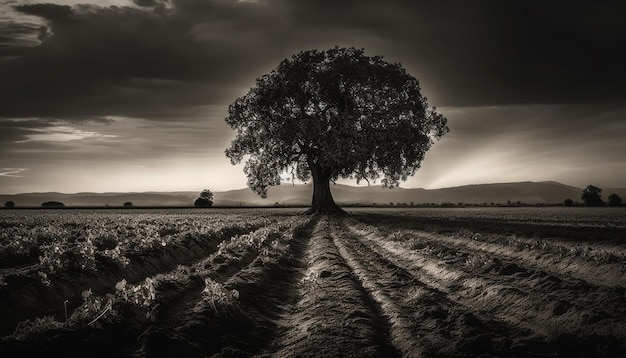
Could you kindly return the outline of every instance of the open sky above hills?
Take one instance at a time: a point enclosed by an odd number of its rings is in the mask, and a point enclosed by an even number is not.
[[[420,171],[402,187],[438,188],[480,183],[554,180],[574,186],[626,187],[626,56],[621,49],[626,41],[625,3],[618,1],[429,1],[221,0],[114,0],[107,1],[53,0],[43,1],[11,0],[0,3],[0,193],[57,191],[69,193],[86,191],[99,192],[210,190],[219,191],[246,187],[242,166],[232,166],[223,153],[235,135],[224,122],[228,105],[249,90],[256,78],[270,71],[284,58],[302,50],[331,48],[336,45],[362,47],[368,55],[381,55],[390,62],[400,62],[419,82],[430,103],[448,118],[450,130],[427,154]]]

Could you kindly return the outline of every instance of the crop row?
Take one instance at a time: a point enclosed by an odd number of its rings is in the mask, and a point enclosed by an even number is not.
[[[582,356],[596,356],[604,349],[614,351],[624,339],[624,306],[623,275],[618,272],[607,276],[606,286],[598,286],[593,283],[582,281],[575,272],[564,272],[553,262],[544,264],[532,256],[522,261],[515,251],[488,251],[475,240],[453,238],[421,231],[403,231],[401,235],[389,235],[388,230],[354,221],[344,221],[347,238],[357,238],[360,248],[353,247],[345,252],[373,252],[372,257],[377,256],[388,265],[403,274],[397,280],[423,284],[423,289],[438,296],[433,302],[449,302],[448,314],[437,316],[431,326],[445,325],[454,320],[450,312],[470,312],[480,321],[475,324],[470,322],[470,326],[492,327],[496,330],[488,334],[494,342],[510,342],[501,347],[513,355],[523,351],[539,353],[582,351]],[[387,300],[385,295],[398,292],[396,288],[390,292],[384,285],[374,291],[382,304],[397,303],[402,299]],[[362,279],[365,285],[377,270],[374,269]],[[363,258],[354,261],[356,266],[369,262],[373,260]],[[564,346],[560,340],[568,337],[577,337]],[[436,341],[441,337],[432,336],[433,349],[438,350]],[[604,271],[608,268],[604,265],[596,268],[596,274]],[[585,342],[598,340],[598,346],[591,347]],[[421,317],[414,322],[427,323],[426,317]],[[431,336],[435,329],[424,335]],[[460,342],[467,338],[454,339]]]
[[[152,324],[161,313],[160,319],[167,315],[168,307],[176,304],[185,295],[199,296],[197,300],[191,300],[197,306],[207,306],[216,311],[223,311],[236,304],[239,294],[237,290],[227,288],[221,281],[226,277],[238,271],[254,260],[264,260],[269,262],[278,253],[284,252],[284,241],[302,222],[303,218],[289,218],[277,223],[272,223],[242,235],[235,235],[221,242],[214,253],[190,265],[180,265],[168,272],[156,274],[137,282],[130,282],[125,279],[119,281],[105,293],[97,294],[87,287],[81,292],[82,304],[71,312],[65,313],[65,319],[61,320],[48,316],[27,319],[19,323],[13,335],[20,339],[52,329],[64,329],[69,330],[116,325],[121,325],[129,329],[137,329]]]
[[[136,257],[173,245],[177,245],[184,241],[201,241],[216,237],[226,237],[234,233],[247,232],[256,228],[269,224],[272,220],[262,216],[256,217],[233,215],[218,215],[195,217],[154,214],[131,215],[127,214],[112,214],[96,215],[89,213],[49,217],[28,215],[10,217],[2,216],[0,236],[0,256],[2,264],[0,271],[0,285],[3,281],[2,277],[17,271],[37,271],[45,283],[49,274],[62,270],[73,269],[97,271],[98,267],[98,259],[107,259],[125,267],[130,263],[132,257]]]

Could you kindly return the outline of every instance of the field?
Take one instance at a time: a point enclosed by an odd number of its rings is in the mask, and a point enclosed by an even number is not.
[[[626,210],[616,208],[429,208],[350,209],[347,217],[301,216],[299,209],[234,209],[0,210],[0,356],[211,357],[620,357],[626,352]]]

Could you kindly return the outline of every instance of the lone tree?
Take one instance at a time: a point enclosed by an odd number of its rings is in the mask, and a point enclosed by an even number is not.
[[[266,198],[268,186],[280,185],[281,173],[290,172],[292,180],[308,181],[313,178],[313,196],[308,214],[344,213],[333,200],[329,183],[339,178],[374,181],[380,178],[383,186],[394,187],[415,173],[435,139],[440,139],[448,130],[446,118],[428,106],[426,97],[422,96],[418,80],[409,74],[397,63],[388,63],[379,56],[367,57],[362,49],[336,47],[325,51],[313,50],[300,52],[283,61],[271,72],[259,78],[247,94],[235,100],[229,107],[226,122],[236,133],[236,137],[225,152],[234,165],[246,159],[244,170],[249,188]]]
[[[591,206],[603,206],[603,200],[601,199],[601,195],[602,189],[592,185],[588,185],[583,191],[581,198],[585,203],[586,205]]]
[[[619,206],[622,204],[623,200],[618,194],[614,193],[608,196],[608,205],[611,206]]]
[[[210,190],[206,189],[201,192],[200,197],[195,200],[194,205],[194,206],[199,207],[211,207],[213,204],[213,194]]]
[[[5,201],[4,207],[7,208],[13,208],[15,207],[15,203],[12,201],[7,201],[6,203]]]

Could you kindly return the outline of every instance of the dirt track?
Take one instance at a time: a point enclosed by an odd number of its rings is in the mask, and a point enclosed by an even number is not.
[[[626,302],[623,263],[612,260],[600,261],[577,255],[557,257],[548,252],[524,248],[501,237],[483,235],[471,239],[414,228],[398,230],[392,220],[373,225],[357,215],[352,217],[316,217],[282,229],[271,239],[249,249],[207,251],[206,255],[183,269],[189,273],[189,280],[165,283],[157,287],[158,306],[155,321],[118,320],[102,321],[102,328],[83,328],[56,331],[25,342],[4,338],[0,354],[55,353],[148,357],[185,356],[350,357],[530,357],[534,356],[617,357],[626,349]],[[606,254],[622,258],[622,246],[604,242],[602,247]],[[201,292],[208,282],[214,285],[213,297]],[[552,239],[551,244],[577,245]],[[163,273],[155,265],[153,277]]]

